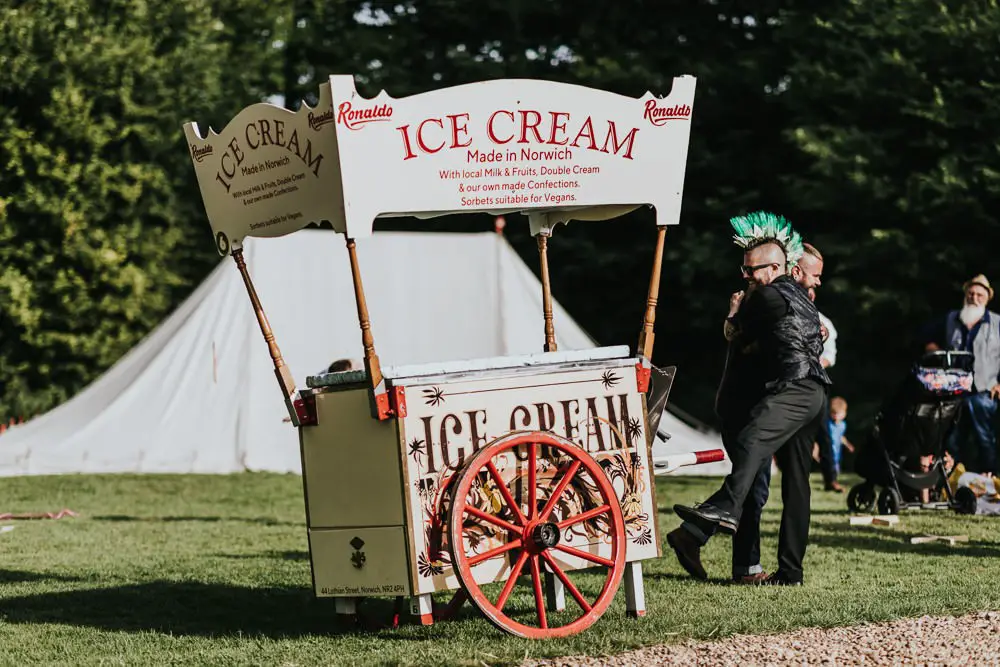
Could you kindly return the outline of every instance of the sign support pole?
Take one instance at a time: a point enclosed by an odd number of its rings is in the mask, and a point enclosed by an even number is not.
[[[232,255],[243,280],[262,334],[267,345],[274,367],[274,371],[285,401],[292,423],[297,426],[300,424],[292,402],[296,389],[290,370],[283,360],[280,350],[246,266],[242,248],[233,250]]]
[[[544,352],[557,352],[554,328],[551,289],[547,257],[547,248],[548,234],[541,232],[537,238],[537,243],[540,257],[541,277],[543,292],[543,305],[545,341]]]
[[[638,342],[638,354],[647,360],[651,361],[654,341],[654,331],[655,313],[657,304],[666,229],[666,225],[660,225],[657,231],[657,238],[652,272],[649,287],[643,325]]]
[[[388,395],[385,388],[379,360],[375,350],[374,338],[371,332],[371,326],[356,250],[356,241],[352,238],[346,238],[346,246],[348,251],[353,282],[364,351],[364,366],[368,375],[375,402],[375,416],[387,413],[388,405]]]

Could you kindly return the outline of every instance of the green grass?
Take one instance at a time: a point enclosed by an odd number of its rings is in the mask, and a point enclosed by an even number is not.
[[[806,563],[806,586],[798,589],[737,588],[720,583],[729,571],[731,540],[721,535],[709,544],[703,558],[715,582],[696,582],[685,576],[668,548],[663,559],[644,563],[649,616],[636,622],[625,617],[623,591],[603,618],[587,632],[561,641],[533,642],[505,636],[466,608],[459,619],[431,626],[365,632],[338,625],[330,601],[312,598],[300,479],[291,475],[246,474],[229,476],[80,476],[0,479],[0,511],[23,512],[72,508],[81,517],[49,521],[17,521],[15,530],[0,537],[0,664],[274,664],[492,664],[516,662],[527,656],[612,653],[647,644],[748,633],[779,632],[802,626],[831,626],[902,617],[1000,608],[1000,518],[960,516],[949,512],[905,514],[897,528],[849,527],[843,496],[814,490],[812,536]],[[703,499],[718,482],[694,478],[673,478],[659,483],[663,533],[678,524],[670,505]],[[778,478],[763,522],[765,568],[773,570],[780,508]],[[907,537],[922,532],[969,535],[971,542],[957,546],[908,544]],[[376,617],[389,617],[391,600],[376,600],[364,605]]]

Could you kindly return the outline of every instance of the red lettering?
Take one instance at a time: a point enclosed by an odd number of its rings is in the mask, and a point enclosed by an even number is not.
[[[404,160],[411,159],[417,157],[412,149],[408,132],[409,124],[395,128],[403,135],[403,139],[405,154]]]
[[[521,119],[521,137],[518,143],[527,143],[527,134],[530,129],[534,133],[536,143],[544,143],[538,131],[538,126],[541,122],[541,114],[536,111],[530,110],[520,110]],[[529,123],[528,118],[529,113],[533,116],[533,122]]]
[[[451,120],[452,138],[451,148],[463,147],[467,147],[472,144],[472,140],[468,133],[468,127],[467,123],[469,119],[469,113],[449,115],[446,117]],[[463,132],[468,139],[467,143],[459,143],[459,132]],[[463,118],[466,122],[459,126],[458,119]]]
[[[487,132],[491,141],[496,144],[505,144],[509,142],[513,139],[514,133],[512,129],[510,137],[504,140],[500,140],[494,132],[494,120],[498,114],[503,114],[509,117],[513,124],[514,119],[514,115],[512,112],[505,110],[498,110],[491,115],[487,124]]]
[[[349,118],[348,114],[350,113],[352,107],[350,102],[342,102],[338,108],[338,112],[337,123],[347,125],[349,124]]]
[[[548,143],[554,145],[565,145],[568,141],[568,137],[564,138],[560,141],[555,140],[557,131],[561,131],[565,134],[566,128],[565,120],[560,126],[559,121],[559,117],[564,116],[567,121],[570,115],[565,112],[550,112],[551,120],[551,128]]]
[[[590,144],[589,148],[592,150],[598,150],[595,140],[592,120],[590,116],[588,116],[585,122],[571,144],[573,147],[580,147],[578,143],[582,136],[590,139]]]
[[[343,125],[349,129],[356,130],[360,129],[366,124],[372,122],[387,121],[391,118],[393,111],[392,107],[387,104],[378,105],[364,109],[353,109],[351,102],[347,101],[342,103],[338,106],[337,123]]]
[[[424,140],[423,135],[424,126],[428,123],[436,123],[439,127],[443,129],[443,123],[440,119],[434,118],[430,118],[421,122],[417,129],[416,134],[417,144],[420,149],[426,153],[435,153],[439,151],[444,147],[446,142],[443,139],[441,143],[437,148],[432,148],[427,145]]]
[[[658,107],[656,99],[650,99],[645,103],[643,117],[655,126],[660,126],[671,120],[689,120],[691,113],[691,107],[688,105],[675,105],[671,107]]]
[[[632,128],[619,145],[618,141],[615,122],[608,120],[609,127],[602,152],[608,153],[608,143],[611,142],[613,147],[613,153],[617,155],[620,149],[627,145],[627,149],[622,157],[628,159],[632,159],[631,153],[633,148],[634,140],[639,128]]]

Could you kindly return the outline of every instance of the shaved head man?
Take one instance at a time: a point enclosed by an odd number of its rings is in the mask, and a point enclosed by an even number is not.
[[[775,585],[801,585],[810,517],[809,473],[812,445],[830,381],[819,359],[823,348],[818,312],[802,282],[820,281],[821,267],[796,265],[805,254],[801,237],[781,215],[757,212],[731,219],[737,245],[745,248],[740,272],[748,286],[746,292],[732,295],[725,333],[731,345],[715,408],[723,424],[723,443],[732,461],[732,470],[716,493],[695,506],[673,505],[683,524],[666,536],[683,568],[696,578],[708,578],[700,556],[701,549],[717,531],[734,536],[733,579],[739,583]],[[761,510],[766,499],[771,456],[776,457],[782,473],[783,506],[778,549],[778,570],[765,576],[759,563],[759,526]],[[801,280],[792,279],[791,273],[801,274]]]
[[[768,285],[779,276],[786,274],[786,257],[783,249],[777,243],[765,243],[749,250],[744,253],[744,263],[741,267],[742,274],[747,281],[750,289],[762,285]]]

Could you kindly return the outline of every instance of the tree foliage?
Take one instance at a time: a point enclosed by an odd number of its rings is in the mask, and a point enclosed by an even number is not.
[[[807,159],[806,168],[777,174],[786,186],[788,203],[828,257],[828,281],[817,303],[837,320],[844,352],[835,379],[870,410],[912,361],[920,342],[918,333],[923,323],[961,305],[961,284],[979,272],[991,273],[1000,236],[997,213],[1000,202],[1000,148],[995,129],[1000,119],[1000,63],[996,55],[1000,40],[1000,14],[996,2],[921,2],[914,0],[872,3],[853,0],[828,3],[821,10],[782,15],[782,42],[790,53],[789,88],[781,97],[794,118],[784,133],[789,143]]]
[[[959,302],[958,285],[972,274],[987,271],[997,236],[998,145],[991,131],[1000,112],[996,97],[1000,16],[994,1],[831,0],[808,7],[785,0],[692,0],[683,7],[651,0],[477,0],[275,0],[178,0],[165,4],[132,0],[39,0],[8,3],[0,12],[0,371],[0,412],[47,409],[82,387],[126,351],[195,285],[216,261],[181,130],[184,121],[220,128],[240,107],[279,95],[290,109],[314,100],[318,84],[330,73],[353,73],[366,96],[384,89],[396,97],[483,79],[529,77],[577,83],[633,96],[668,93],[674,75],[694,74],[698,80],[680,227],[669,230],[657,327],[656,363],[680,366],[673,401],[709,421],[724,350],[719,328],[731,291],[741,288],[739,251],[729,241],[728,217],[761,208],[785,214],[827,257],[826,280],[817,303],[840,329],[837,387],[866,417],[912,356],[917,325]],[[602,345],[635,341],[640,327],[654,241],[651,211],[639,211],[615,223],[576,223],[558,231],[549,247],[555,295]],[[395,220],[379,228],[489,228],[489,219]],[[522,220],[511,219],[507,234],[532,267],[538,254]]]
[[[0,375],[3,381],[0,414],[31,414],[50,407],[74,393],[125,353],[167,313],[195,276],[184,266],[184,239],[201,210],[190,178],[181,126],[189,115],[217,110],[225,46],[213,37],[218,27],[203,1],[149,3],[138,1],[37,0],[0,7],[0,97],[3,101],[0,130]]]

